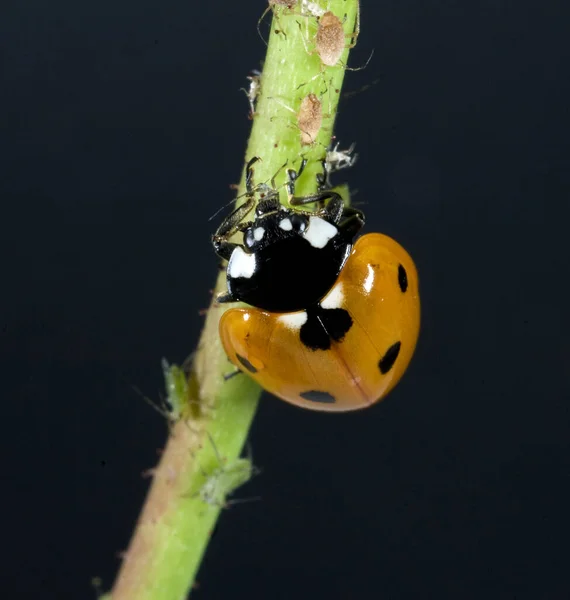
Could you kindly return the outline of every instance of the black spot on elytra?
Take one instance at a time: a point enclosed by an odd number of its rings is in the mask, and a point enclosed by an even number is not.
[[[353,321],[349,313],[345,309],[339,308],[333,309],[321,309],[319,312],[319,316],[323,324],[325,329],[331,338],[335,341],[340,342],[352,326]]]
[[[351,317],[347,310],[341,308],[325,309],[318,305],[307,310],[307,320],[300,330],[300,338],[302,343],[311,350],[328,350],[331,345],[331,340],[338,342],[342,340],[351,327],[353,322]]]
[[[389,372],[393,366],[399,354],[401,345],[400,340],[391,346],[386,352],[378,364],[381,373],[385,374]]]
[[[400,288],[403,293],[407,291],[408,286],[408,282],[407,273],[404,267],[400,264],[399,263],[398,270],[398,280]]]
[[[308,315],[307,321],[303,325],[300,330],[300,338],[302,343],[308,348],[312,350],[328,350],[331,345],[331,340],[329,335],[320,321],[316,318],[312,318]]]
[[[301,398],[309,401],[321,403],[335,403],[336,399],[331,394],[327,392],[314,390],[310,390],[299,394]]]
[[[257,369],[244,357],[236,353],[236,356],[238,360],[242,365],[245,369],[252,373],[256,373]]]

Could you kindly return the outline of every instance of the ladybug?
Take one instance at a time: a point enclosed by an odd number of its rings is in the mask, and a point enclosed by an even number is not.
[[[365,408],[383,399],[402,377],[412,357],[419,332],[420,312],[417,271],[409,254],[394,240],[383,234],[371,233],[355,239],[364,224],[364,214],[359,210],[345,205],[340,195],[329,188],[327,166],[324,161],[325,173],[318,176],[319,189],[316,194],[295,197],[294,192],[296,180],[307,164],[304,159],[298,172],[289,168],[287,187],[291,209],[281,205],[277,189],[253,185],[253,164],[259,159],[255,156],[246,166],[246,201],[225,219],[212,237],[214,249],[221,258],[228,261],[226,274],[227,292],[217,296],[217,302],[243,302],[250,306],[229,309],[222,315],[219,326],[221,341],[230,361],[272,394],[296,406],[319,411],[347,411]],[[253,221],[243,221],[256,205],[255,194],[262,188],[266,193],[256,206]],[[315,202],[318,208],[313,212],[294,208]],[[229,242],[237,232],[243,235],[242,243]]]

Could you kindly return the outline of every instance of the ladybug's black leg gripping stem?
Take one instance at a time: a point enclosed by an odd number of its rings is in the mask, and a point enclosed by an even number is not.
[[[213,241],[220,240],[226,240],[243,227],[242,221],[247,214],[252,210],[255,203],[255,199],[250,197],[247,201],[238,207],[229,215],[224,219],[212,237]]]
[[[321,191],[331,187],[330,177],[329,164],[325,158],[321,161],[323,168],[323,172],[316,175],[318,186],[318,190]]]
[[[255,198],[249,198],[246,202],[234,210],[220,225],[212,237],[212,243],[217,254],[225,260],[229,260],[231,254],[237,245],[226,241],[239,231],[245,230],[252,223],[248,222],[242,222],[242,219],[252,210],[255,203]]]
[[[260,160],[260,157],[255,156],[249,160],[246,166],[246,192],[248,197],[252,197],[255,192],[255,187],[253,181],[253,176],[254,172],[253,165]]]
[[[341,196],[337,193],[331,190],[327,190],[310,195],[290,198],[289,202],[293,206],[300,206],[314,202],[317,202],[324,205],[325,201],[329,200],[328,204],[320,212],[326,219],[333,223],[337,224],[340,222],[344,212],[344,202]]]
[[[223,376],[225,382],[240,374],[242,374],[242,371],[236,368],[235,371],[233,371]]]
[[[331,223],[339,224],[345,212],[345,208],[343,199],[338,193],[329,191],[328,194],[334,194],[327,205],[324,209],[324,215]],[[321,192],[324,194],[325,192]]]
[[[343,222],[351,217],[356,216],[364,223],[365,219],[365,216],[363,212],[353,207],[344,207],[342,216],[342,220],[339,222],[342,227]]]
[[[287,172],[288,181],[287,182],[287,189],[290,200],[294,196],[296,180],[298,179],[303,172],[307,163],[307,159],[303,158],[298,172],[293,169],[288,169]]]
[[[236,302],[237,300],[228,292],[224,293],[221,293],[216,296],[216,303],[220,304],[225,303],[232,302]]]
[[[343,218],[339,225],[339,229],[347,239],[352,240],[360,230],[364,224],[364,215],[360,210],[348,207],[344,209],[342,216]]]

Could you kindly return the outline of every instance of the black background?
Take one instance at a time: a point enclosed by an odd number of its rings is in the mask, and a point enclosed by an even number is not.
[[[375,55],[367,70],[347,74],[346,93],[379,79],[378,83],[341,103],[337,133],[343,143],[357,142],[360,161],[346,176],[368,216],[367,231],[382,231],[398,239],[415,258],[421,277],[423,328],[413,366],[385,403],[352,415],[313,414],[264,395],[251,434],[255,462],[264,472],[237,495],[264,497],[261,502],[240,505],[224,513],[200,573],[196,598],[388,598],[570,598],[567,541],[570,529],[568,274],[569,139],[568,15],[554,2],[363,0],[363,32],[350,64],[362,64],[373,47]],[[250,124],[246,99],[240,89],[265,52],[254,28],[264,2],[97,1],[2,2],[0,13],[0,182],[2,246],[1,323],[3,481],[3,594],[10,598],[91,599],[90,578],[97,574],[110,586],[148,486],[140,472],[153,464],[166,435],[165,423],[130,390],[131,382],[155,398],[161,386],[160,357],[181,362],[194,348],[216,271],[208,217],[233,197],[228,185],[238,180]]]

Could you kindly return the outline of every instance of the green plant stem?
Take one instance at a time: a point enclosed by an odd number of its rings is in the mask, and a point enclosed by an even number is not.
[[[205,482],[220,469],[215,450],[228,466],[235,461],[242,451],[257,405],[261,389],[244,374],[225,381],[223,376],[232,371],[219,339],[218,322],[225,308],[212,301],[194,359],[183,416],[172,426],[169,439],[158,466],[153,471],[152,485],[109,598],[116,600],[183,600],[191,588],[210,535],[220,511],[220,506],[206,503],[199,494]],[[258,156],[263,160],[255,165],[256,183],[267,181],[287,163],[289,168],[298,168],[302,156],[308,160],[307,169],[298,182],[297,194],[316,192],[316,173],[321,171],[321,161],[330,143],[348,51],[344,51],[339,66],[322,68],[318,54],[312,53],[317,19],[279,8],[278,19],[273,19],[252,130],[245,159]],[[312,92],[322,101],[323,121],[315,143],[309,146],[302,146],[296,117],[301,101]],[[346,16],[343,27],[347,33],[353,32],[358,4],[357,0],[329,0],[326,7],[342,19]],[[218,277],[215,293],[225,290],[225,273]],[[282,168],[276,179],[277,186],[282,186],[286,178]],[[243,174],[237,197],[244,193]],[[254,22],[250,34],[256,35]]]

